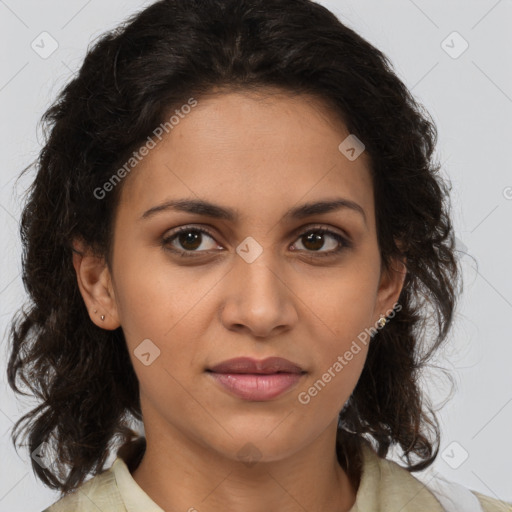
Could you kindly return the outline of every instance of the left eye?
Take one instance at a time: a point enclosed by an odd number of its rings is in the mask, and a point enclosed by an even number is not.
[[[211,249],[205,248],[199,250],[203,243],[203,236],[214,241],[213,235],[203,228],[189,227],[181,227],[168,237],[165,238],[162,242],[166,249],[178,253],[183,256],[194,256],[194,253],[205,252],[221,246],[213,242]],[[301,243],[307,252],[320,252],[322,256],[328,256],[340,252],[346,247],[350,247],[350,243],[344,237],[337,233],[323,228],[315,228],[304,232],[297,238]],[[326,237],[332,240],[330,250],[320,251],[325,245],[325,241]],[[181,248],[177,248],[173,242],[178,242]],[[291,249],[295,251],[298,249]]]
[[[330,254],[340,252],[344,247],[349,245],[345,238],[337,233],[323,229],[316,229],[314,230],[308,231],[299,236],[299,239],[309,252],[316,252],[325,245],[325,236],[329,237],[335,242],[331,244],[332,249],[320,252]]]

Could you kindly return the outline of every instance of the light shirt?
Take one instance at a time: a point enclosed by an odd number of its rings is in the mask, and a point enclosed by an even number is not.
[[[443,512],[444,510],[437,498],[418,478],[394,461],[380,458],[371,448],[363,444],[363,462],[361,478],[354,505],[349,512]],[[104,471],[85,482],[77,489],[47,508],[42,512],[165,512],[145,492],[134,479],[125,460],[119,454],[110,469]],[[484,512],[512,512],[512,505],[483,495],[475,491],[470,491],[477,497]]]

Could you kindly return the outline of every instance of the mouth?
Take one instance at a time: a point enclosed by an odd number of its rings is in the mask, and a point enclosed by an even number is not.
[[[260,361],[249,358],[237,358],[226,361],[205,370],[225,391],[231,395],[250,401],[267,401],[277,397],[296,386],[307,372],[298,365],[286,359],[274,357]]]
[[[281,373],[298,374],[307,373],[299,365],[283,358],[277,357],[270,357],[263,360],[258,360],[247,357],[239,357],[222,362],[205,370],[213,373],[236,374],[261,374],[265,375]]]

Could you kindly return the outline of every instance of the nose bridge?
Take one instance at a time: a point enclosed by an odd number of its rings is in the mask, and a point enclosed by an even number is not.
[[[276,263],[277,259],[270,248],[257,247],[255,240],[247,240],[241,244],[237,249],[239,258],[235,265],[234,274],[234,278],[241,281],[242,286],[238,288],[242,293],[242,298],[246,299],[257,308],[267,305],[275,308],[281,299],[283,284],[279,274],[281,266]]]
[[[295,310],[289,289],[285,284],[285,279],[283,266],[279,264],[277,255],[269,248],[265,249],[254,240],[249,237],[237,247],[237,258],[234,263],[234,267],[227,277],[229,281],[223,311],[223,321],[227,327],[231,325],[243,325],[258,335],[266,335],[277,326],[288,325],[296,319]]]

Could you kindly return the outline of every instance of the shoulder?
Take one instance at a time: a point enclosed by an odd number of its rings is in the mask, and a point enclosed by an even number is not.
[[[386,511],[417,512],[443,512],[443,508],[435,496],[421,481],[417,479],[406,469],[393,460],[380,457],[370,445],[363,444],[363,460],[361,480],[356,496],[356,502],[351,512],[362,512],[370,510],[382,512]]]
[[[357,494],[355,511],[374,510],[400,510],[404,512],[442,512],[448,510],[478,510],[482,512],[512,512],[512,504],[486,496],[444,479],[441,475],[435,475],[432,469],[422,475],[414,474],[393,460],[379,457],[375,451],[370,446],[364,446],[363,450],[364,458],[362,480]]]
[[[85,482],[75,490],[59,499],[58,501],[46,508],[43,512],[69,512],[71,509],[75,512],[98,512],[99,509],[103,512],[125,512],[126,510],[116,484],[114,475],[112,468],[98,474]]]
[[[484,511],[485,512],[512,512],[512,503],[507,503],[507,502],[492,498],[486,495],[484,495],[475,491],[471,491],[478,499]]]

